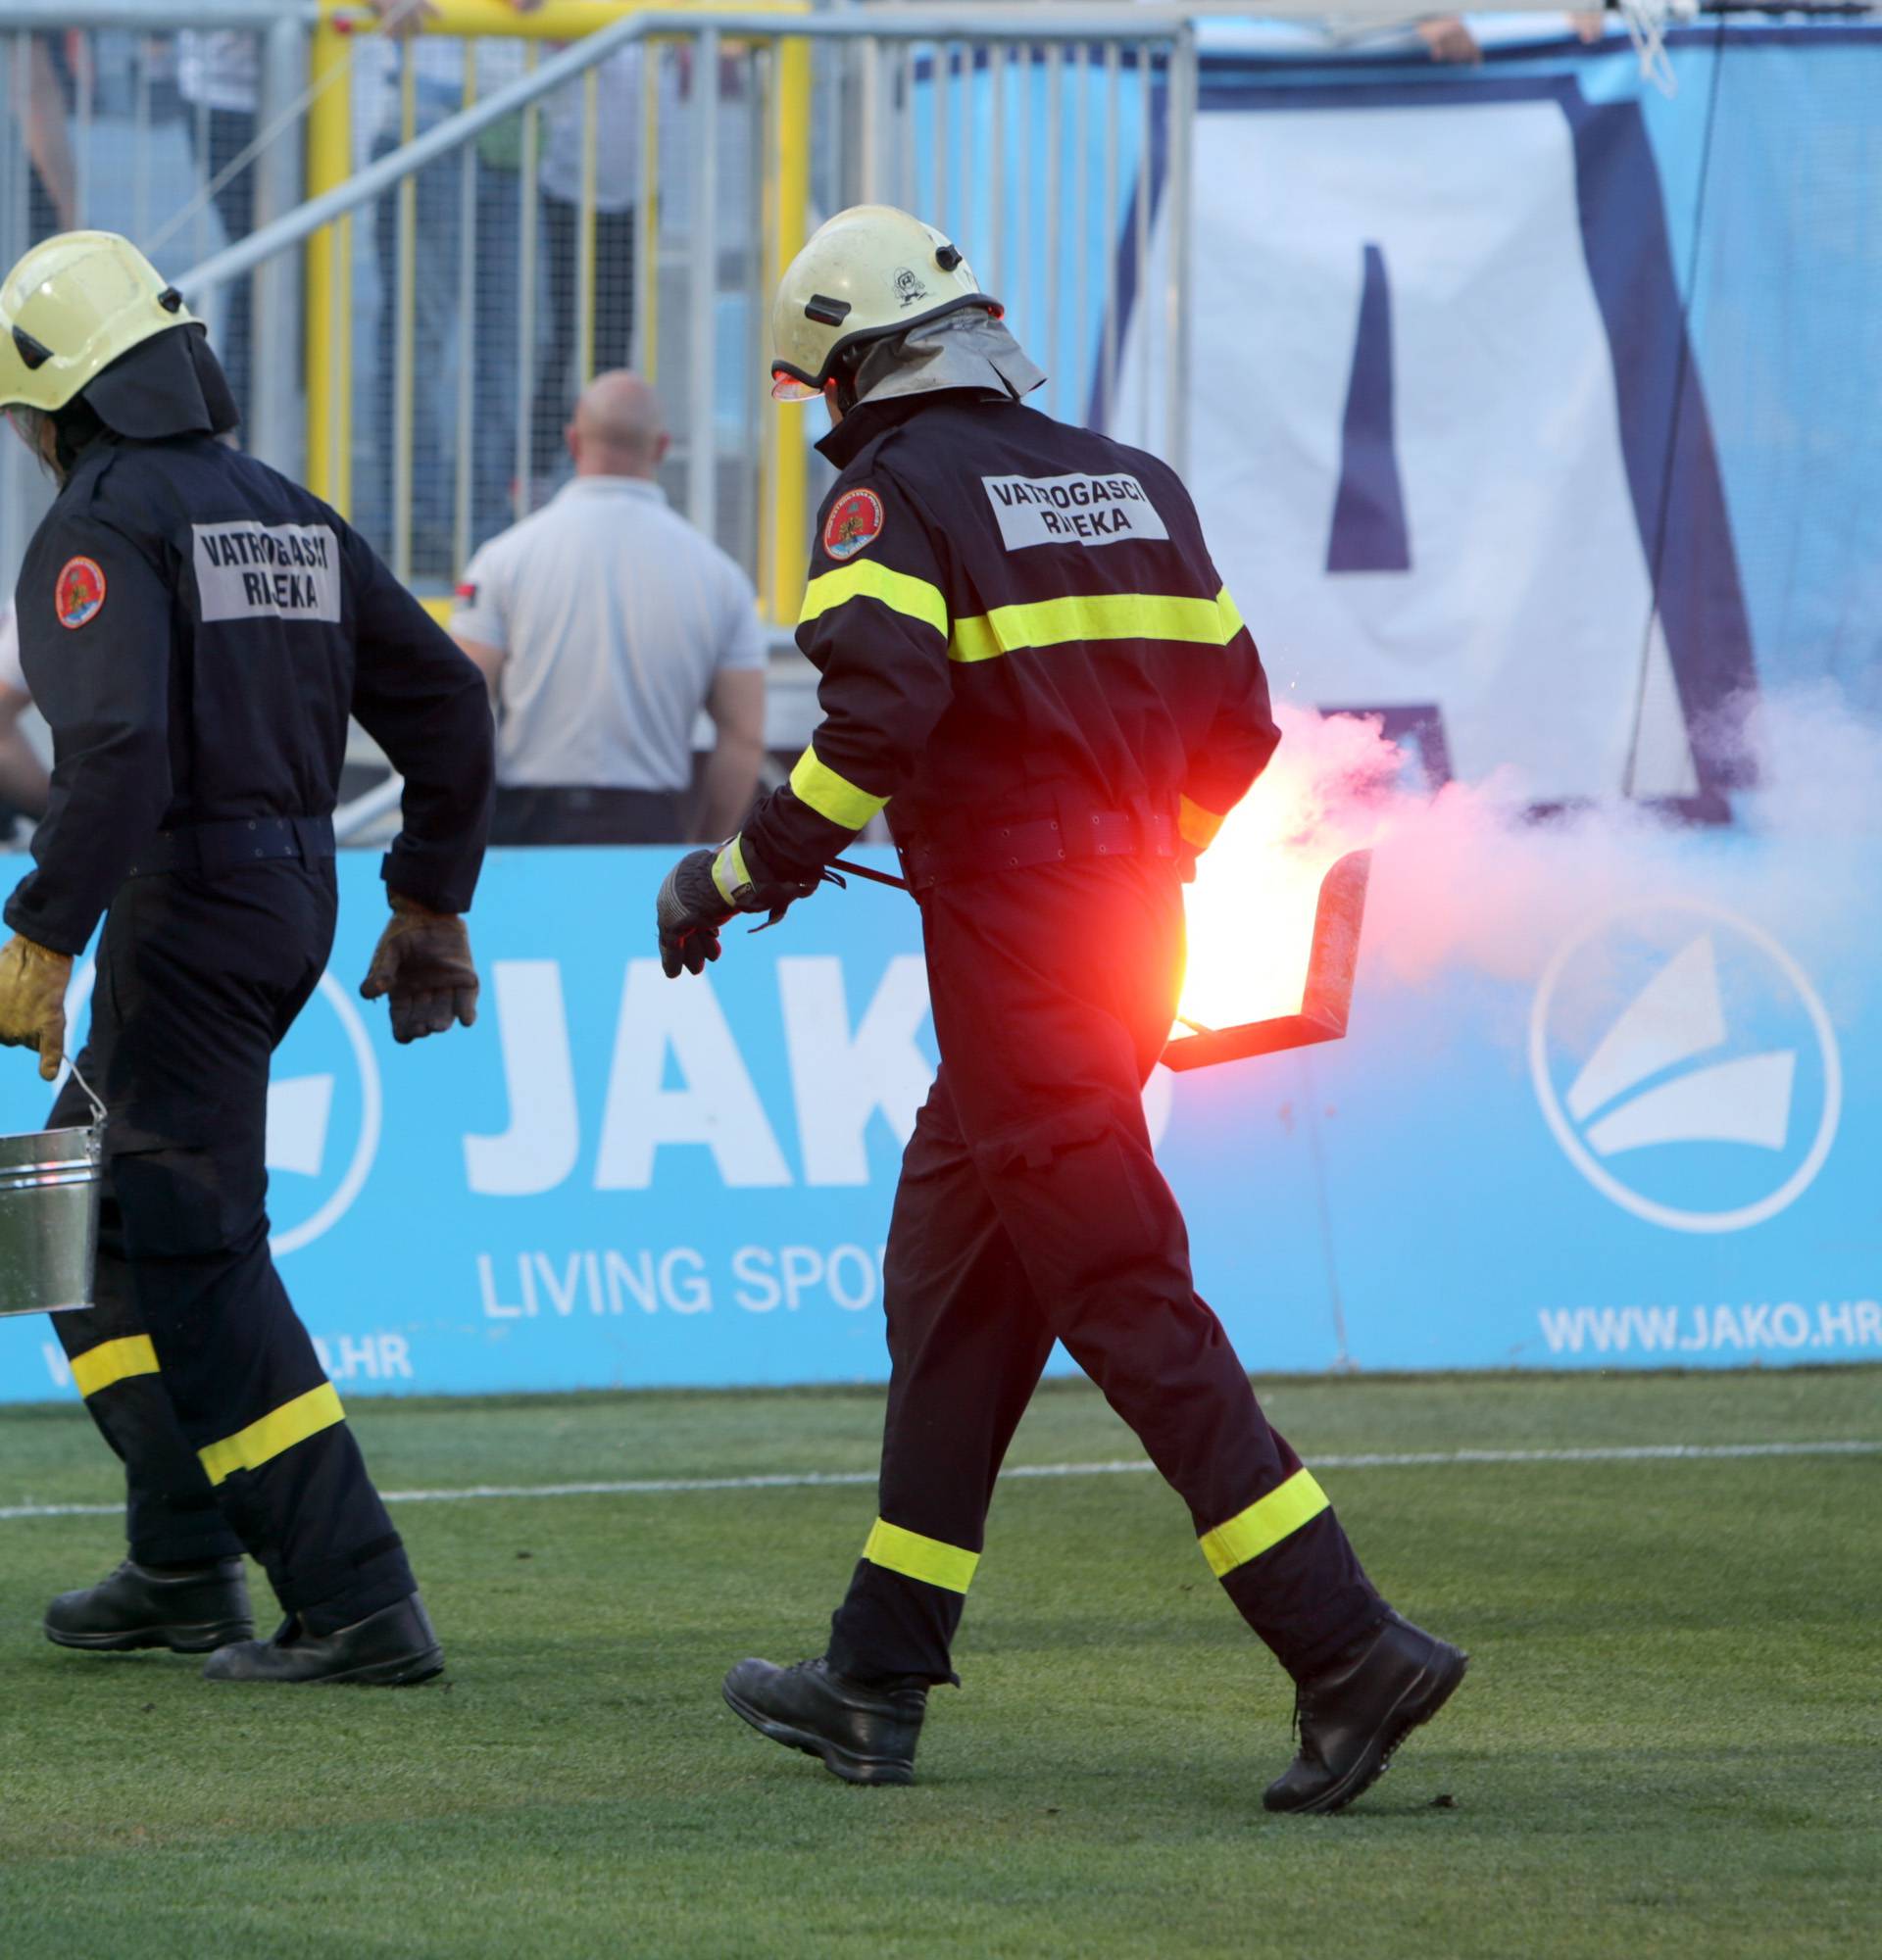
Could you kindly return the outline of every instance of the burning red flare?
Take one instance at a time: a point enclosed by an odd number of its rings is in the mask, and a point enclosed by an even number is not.
[[[1377,722],[1355,716],[1324,717],[1278,709],[1283,740],[1274,761],[1230,817],[1201,863],[1187,902],[1189,956],[1179,1006],[1179,1021],[1205,1028],[1225,1028],[1300,1012],[1315,913],[1325,873],[1347,853],[1373,845],[1386,825],[1391,790],[1406,760],[1400,749],[1382,739]]]

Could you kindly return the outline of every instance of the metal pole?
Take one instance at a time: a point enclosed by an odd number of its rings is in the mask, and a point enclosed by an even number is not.
[[[343,358],[338,334],[351,318],[341,307],[346,280],[342,262],[344,231],[336,222],[308,236],[305,262],[306,383],[305,452],[310,487],[344,513],[340,435],[348,363]],[[341,187],[352,170],[352,125],[349,43],[325,18],[314,32],[310,55],[310,83],[320,85],[309,109],[306,125],[306,187],[310,197]],[[292,220],[284,217],[266,229],[280,235]]]
[[[718,115],[719,33],[715,26],[700,27],[694,36],[693,262],[690,288],[688,514],[695,527],[708,537],[716,536],[717,499],[714,399],[718,255]]]
[[[390,564],[397,577],[409,584],[412,572],[412,509],[414,485],[414,415],[415,409],[417,172],[402,177],[396,192],[394,361],[392,410],[392,493]],[[413,43],[407,39],[401,50],[401,141],[412,142],[416,126],[416,74]]]
[[[1021,314],[1025,331],[1031,331],[1030,303],[1034,282],[1033,237],[1034,233],[1032,125],[1033,76],[1033,49],[1024,43],[1015,50],[1018,90],[1015,141],[1016,156],[1013,172],[1016,207],[1015,289],[1016,310]]]
[[[642,154],[636,224],[635,250],[639,268],[635,293],[635,367],[650,385],[656,381],[658,361],[659,256],[658,251],[660,209],[656,187],[659,174],[659,76],[664,43],[649,41],[643,57],[643,112]]]
[[[930,221],[948,231],[949,158],[952,44],[936,42],[931,57],[931,137],[932,181],[931,196],[926,206]]]
[[[459,213],[459,352],[456,396],[456,432],[452,569],[455,577],[470,557],[473,466],[475,447],[473,383],[477,349],[476,289],[477,146],[467,143],[460,157]],[[475,43],[465,42],[463,99],[467,107],[474,103],[478,80]]]
[[[1138,447],[1147,447],[1150,439],[1150,402],[1152,390],[1151,340],[1153,310],[1147,305],[1151,274],[1150,184],[1154,161],[1154,78],[1151,46],[1140,42],[1138,51],[1141,139],[1135,207],[1136,304],[1138,315]]]
[[[898,203],[905,208],[912,208],[918,200],[916,182],[915,108],[916,92],[916,48],[913,42],[905,40],[900,49],[900,95],[901,130]]]
[[[250,388],[248,440],[257,457],[290,473],[299,472],[301,420],[297,322],[302,307],[300,254],[285,251],[265,262],[254,271],[249,345]],[[262,36],[257,126],[269,128],[305,93],[309,78],[309,36],[304,23],[286,14]],[[257,225],[270,223],[294,208],[302,197],[301,148],[290,132],[283,132],[255,159]]]
[[[1105,275],[1099,427],[1114,434],[1113,421],[1116,380],[1118,291],[1116,234],[1118,188],[1119,106],[1120,74],[1119,51],[1115,41],[1106,44],[1104,61],[1106,87],[1102,174],[1102,230]]]
[[[1189,465],[1189,392],[1192,252],[1191,234],[1194,156],[1199,73],[1193,29],[1183,28],[1172,44],[1168,83],[1169,172],[1166,207],[1166,312],[1164,457],[1180,475]]]
[[[82,64],[78,74],[75,106],[77,129],[75,180],[75,219],[80,229],[88,224],[91,207],[93,106],[93,78],[96,63],[96,30],[89,37],[89,59]],[[204,145],[204,175],[209,175],[211,160]]]
[[[865,35],[858,44],[856,59],[857,91],[856,137],[854,179],[858,202],[880,202],[877,190],[877,165],[880,136],[881,106],[880,44],[873,35]]]
[[[986,251],[989,288],[996,296],[1004,293],[1006,282],[1006,78],[1007,51],[997,43],[988,48],[988,87],[990,107],[989,173],[990,205]]]
[[[1063,416],[1061,342],[1061,249],[1063,101],[1063,50],[1056,42],[1045,50],[1044,78],[1046,93],[1046,187],[1043,233],[1046,279],[1046,339],[1051,414]]]
[[[133,236],[140,241],[150,234],[149,215],[151,172],[149,166],[151,122],[150,115],[149,42],[147,38],[139,41],[135,63],[135,77],[133,99],[133,155],[138,163],[132,187],[132,215]],[[266,89],[268,75],[265,68],[264,84]],[[283,21],[282,25],[299,25]]]
[[[582,139],[577,236],[575,310],[577,327],[574,385],[577,392],[592,378],[595,367],[595,320],[597,285],[596,237],[598,69],[591,67],[582,77]]]
[[[518,398],[516,448],[516,511],[518,517],[528,514],[533,502],[533,388],[536,360],[536,317],[539,248],[539,112],[532,101],[522,112],[520,168],[519,172]],[[525,59],[526,70],[534,72],[539,53],[532,45]]]
[[[1083,365],[1090,353],[1090,173],[1089,163],[1092,52],[1088,43],[1076,51],[1073,70],[1076,92],[1074,126],[1073,189],[1070,210],[1074,238],[1073,286],[1075,414],[1081,420],[1091,392]]]

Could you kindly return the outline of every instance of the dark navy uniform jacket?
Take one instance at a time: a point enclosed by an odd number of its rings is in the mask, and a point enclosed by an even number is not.
[[[804,875],[835,857],[884,805],[899,845],[965,846],[996,824],[1070,808],[1165,812],[1200,850],[1265,765],[1278,740],[1259,653],[1212,563],[1192,503],[1177,476],[1156,458],[1000,398],[957,393],[862,406],[818,445],[842,471],[822,509],[797,642],[819,670],[822,719],[789,782],[765,800],[741,835],[773,875]]]
[[[25,677],[53,733],[55,756],[49,811],[33,837],[35,865],[4,908],[8,926],[56,952],[79,953],[140,852],[159,830],[252,817],[326,817],[336,805],[349,712],[355,715],[405,778],[404,828],[383,863],[389,889],[441,911],[469,908],[483,853],[493,780],[491,714],[481,675],[343,518],[281,474],[205,436],[151,442],[103,441],[83,454],[28,548],[16,598]]]

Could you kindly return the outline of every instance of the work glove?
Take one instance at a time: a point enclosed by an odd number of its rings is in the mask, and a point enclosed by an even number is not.
[[[686,855],[672,866],[659,891],[657,902],[658,940],[663,970],[668,978],[677,977],[682,970],[697,974],[720,956],[719,930],[737,909],[724,899],[712,875],[717,852],[702,848]]]
[[[65,1003],[73,966],[72,956],[49,950],[18,934],[0,949],[0,1045],[38,1049],[41,1079],[50,1082],[57,1076],[64,1060],[66,1025]]]
[[[667,977],[676,978],[682,970],[697,974],[720,956],[719,930],[735,913],[768,912],[768,924],[775,924],[794,902],[814,892],[825,874],[819,872],[807,879],[773,878],[743,838],[735,838],[718,852],[706,848],[688,854],[671,868],[657,897],[657,918],[662,965]],[[721,876],[732,893],[728,900],[721,886]]]
[[[435,911],[396,892],[389,897],[393,914],[382,932],[360,994],[369,1001],[389,995],[392,1033],[400,1045],[450,1029],[454,1018],[468,1028],[475,1022],[479,984],[463,919],[459,915]]]

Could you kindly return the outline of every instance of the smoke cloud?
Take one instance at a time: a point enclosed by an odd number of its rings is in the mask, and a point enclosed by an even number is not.
[[[1672,898],[1717,905],[1772,932],[1834,989],[1837,959],[1869,941],[1882,862],[1882,731],[1830,687],[1734,704],[1725,721],[1758,788],[1735,797],[1733,824],[1707,829],[1626,803],[1537,813],[1527,786],[1515,771],[1428,791],[1410,754],[1383,736],[1376,718],[1277,709],[1284,739],[1273,763],[1223,833],[1220,878],[1207,860],[1190,912],[1228,901],[1230,882],[1246,891],[1251,842],[1288,858],[1297,879],[1315,888],[1327,865],[1350,849],[1374,850],[1362,973],[1411,988],[1454,983],[1469,973],[1508,983],[1533,982],[1567,936],[1605,914]]]

